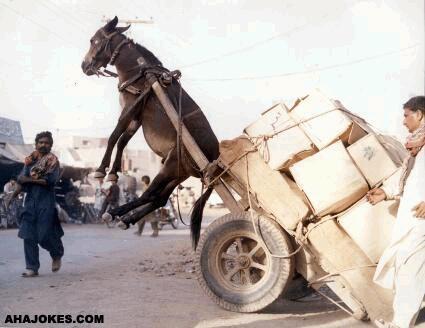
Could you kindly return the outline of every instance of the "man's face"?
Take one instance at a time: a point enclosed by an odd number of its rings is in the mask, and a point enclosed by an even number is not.
[[[405,108],[404,111],[404,119],[403,123],[411,134],[413,132],[420,127],[420,124],[423,117],[422,113],[420,110],[416,111],[416,112],[409,109],[410,108]]]
[[[37,141],[36,146],[37,151],[38,151],[42,154],[46,154],[50,152],[52,146],[48,137],[42,137]]]

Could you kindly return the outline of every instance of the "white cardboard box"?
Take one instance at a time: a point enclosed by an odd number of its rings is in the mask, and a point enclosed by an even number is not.
[[[303,160],[292,165],[289,169],[299,187],[303,190],[310,202],[315,214],[322,216],[331,213],[339,213],[350,206],[365,195],[368,190],[368,184],[352,161],[341,141],[338,141],[333,144],[323,149],[319,152]]]
[[[347,150],[355,163],[366,179],[371,187],[373,187],[377,185],[385,179],[392,175],[397,169],[397,167],[391,159],[385,149],[374,134],[369,134],[348,147]]]
[[[262,114],[261,118],[247,127],[244,131],[249,137],[256,137],[264,135],[274,135],[265,141],[260,148],[260,152],[263,158],[272,169],[276,170],[280,170],[297,161],[314,153],[312,142],[300,128],[295,123],[292,118],[288,115],[286,108],[282,103],[274,106]]]
[[[365,200],[355,206],[342,216],[337,219],[340,224],[347,233],[371,260],[373,263],[377,263],[383,252],[390,242],[392,233],[393,226],[395,222],[398,205],[398,201],[383,201],[375,205],[371,205]]]
[[[352,120],[341,111],[337,109],[342,107],[336,102],[329,99],[318,90],[314,90],[308,97],[301,101],[290,112],[291,116],[300,127],[319,149],[322,149],[336,140],[348,130],[352,124]]]
[[[304,195],[298,188],[296,184],[286,175],[271,169],[261,158],[257,151],[248,152],[246,157],[239,158],[241,154],[245,153],[253,148],[252,143],[246,138],[241,137],[231,140],[225,140],[220,142],[220,160],[228,165],[232,164],[230,171],[231,175],[244,184],[248,184],[247,177],[247,167],[248,171],[249,185],[255,193],[255,197],[266,212],[273,213],[279,223],[284,227],[293,231],[297,226],[298,222],[307,216],[311,213],[310,209]]]

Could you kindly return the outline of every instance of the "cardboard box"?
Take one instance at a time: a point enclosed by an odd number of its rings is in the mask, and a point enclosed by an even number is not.
[[[395,222],[398,206],[398,201],[383,201],[375,205],[370,204],[365,200],[356,205],[345,214],[337,219],[340,224],[347,233],[369,258],[373,263],[377,263],[386,247],[388,246],[391,240],[392,230]]]
[[[306,200],[301,192],[293,181],[285,175],[277,171],[273,170],[267,165],[256,151],[249,152],[246,157],[240,158],[241,154],[253,149],[252,143],[245,137],[240,137],[235,139],[222,141],[220,144],[220,160],[226,164],[231,165],[230,174],[245,185],[248,183],[247,178],[247,173],[246,158],[248,161],[248,173],[249,185],[255,194],[260,206],[267,212],[272,213],[280,224],[287,229],[294,230],[300,220],[301,220],[311,213]]]
[[[368,182],[370,187],[374,187],[393,174],[397,169],[397,167],[391,159],[385,149],[374,134],[369,134],[356,142],[346,149],[359,169]]]
[[[366,181],[352,161],[341,141],[338,141],[317,153],[293,165],[289,169],[299,187],[304,191],[312,207],[315,214],[321,216],[331,213],[339,213],[350,206],[365,195],[369,189]]]
[[[315,89],[308,97],[301,101],[290,111],[290,115],[294,120],[319,149],[322,149],[332,143],[349,130],[352,124],[352,120],[341,111],[337,109],[342,107],[336,102],[329,99],[319,91]]]
[[[270,167],[275,170],[280,170],[301,159],[307,157],[315,152],[311,141],[299,127],[295,123],[292,118],[288,115],[286,108],[282,103],[274,106],[262,114],[261,118],[247,127],[244,131],[249,137],[256,137],[266,135],[274,135],[263,142],[260,148],[260,152],[263,158]]]

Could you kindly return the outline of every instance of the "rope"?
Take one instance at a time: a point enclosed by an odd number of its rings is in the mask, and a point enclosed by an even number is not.
[[[325,294],[321,292],[318,290],[316,290],[317,293],[332,303],[345,312],[349,315],[354,317],[354,313],[348,310],[336,301],[331,298]]]
[[[177,80],[176,80],[180,87],[179,90],[179,99],[178,104],[179,106],[178,111],[179,121],[179,125],[177,131],[177,146],[176,144],[177,150],[177,174],[178,180],[180,177],[180,165],[181,153],[181,149],[182,121],[182,108],[181,104],[182,92],[182,87],[181,83]],[[187,224],[183,219],[181,213],[179,201],[179,188],[177,188],[177,202],[178,212],[179,218],[183,225],[188,226],[191,224]]]
[[[378,265],[374,264],[368,264],[370,265],[365,265],[357,267],[353,267],[345,269],[343,269],[333,273],[330,273],[317,279],[312,282],[311,282],[307,285],[311,286],[315,284],[323,282],[326,279],[333,276],[340,275],[344,272],[362,269],[365,268],[375,267]]]

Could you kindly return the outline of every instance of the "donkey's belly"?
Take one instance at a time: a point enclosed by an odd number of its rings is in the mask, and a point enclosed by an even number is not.
[[[176,147],[176,134],[168,133],[164,133],[164,130],[161,134],[154,131],[149,128],[144,128],[143,131],[145,138],[146,142],[153,152],[162,158],[166,158],[168,154],[172,149]]]

